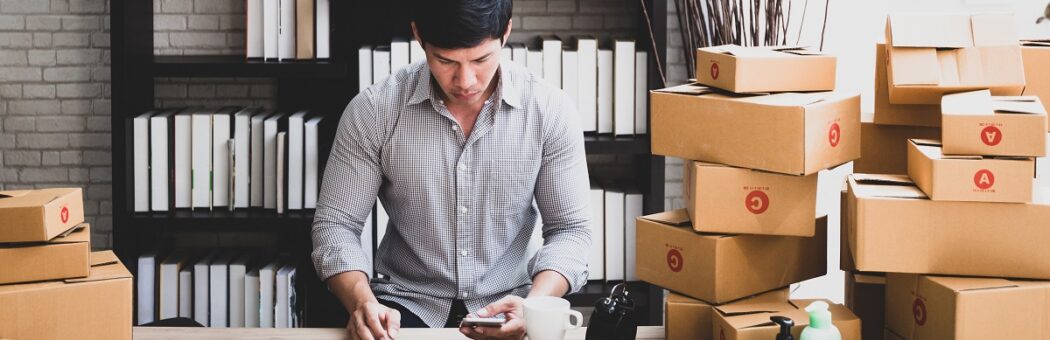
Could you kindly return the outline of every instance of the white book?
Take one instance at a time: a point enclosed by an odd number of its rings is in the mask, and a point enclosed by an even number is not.
[[[244,312],[244,327],[253,328],[258,328],[260,325],[259,301],[260,297],[260,283],[259,270],[256,268],[246,274],[244,284],[244,292],[242,308]]]
[[[636,51],[635,72],[635,134],[648,134],[648,56],[646,51]]]
[[[614,101],[614,131],[615,135],[630,135],[634,134],[635,113],[635,95],[634,91],[635,87],[635,44],[633,40],[616,40],[614,47],[614,93],[613,97]]]
[[[501,48],[501,61],[512,61],[513,59],[513,52],[510,46],[508,45],[503,45],[505,46]]]
[[[372,65],[373,69],[372,76],[373,74],[372,84],[377,84],[383,82],[391,73],[391,50],[390,46],[378,46],[373,50]]]
[[[307,120],[304,124],[304,161],[303,208],[308,209],[315,209],[318,197],[318,186],[320,177],[319,160],[319,125],[324,117],[322,116],[317,116]]]
[[[637,233],[636,226],[636,219],[643,215],[643,195],[634,189],[625,193],[624,217],[625,231],[625,280],[630,281],[637,281],[636,268],[637,251],[636,242],[636,237]]]
[[[229,280],[229,266],[236,254],[235,253],[225,252],[209,264],[209,317],[210,327],[219,328],[224,328],[228,327]]]
[[[226,152],[228,156],[227,164],[231,165],[227,167],[229,171],[225,174],[227,184],[228,200],[226,203],[230,212],[235,209],[234,195],[235,191],[234,183],[236,180],[235,170],[236,158],[236,148],[234,139],[228,139],[226,142]]]
[[[280,0],[263,0],[263,36],[264,58],[269,60],[278,58],[278,43],[279,29],[280,7]]]
[[[536,76],[541,78],[544,76],[543,67],[544,67],[543,60],[543,55],[542,51],[533,51],[531,50],[527,52],[526,64],[525,64],[528,70]]]
[[[606,265],[605,269],[606,281],[621,281],[625,279],[625,243],[624,204],[625,196],[623,191],[616,189],[607,189],[605,192],[605,236],[606,240],[605,253],[605,259]]]
[[[276,279],[275,306],[274,318],[275,320],[275,328],[292,328],[297,326],[297,316],[294,310],[296,299],[295,284],[296,268],[290,264],[283,267],[278,271]]]
[[[410,41],[410,63],[414,64],[418,62],[425,62],[426,58],[426,54],[422,46],[418,41],[414,39]]]
[[[522,43],[511,43],[507,45],[511,46],[512,54],[512,59],[516,62],[523,66],[527,65],[528,55],[528,50],[527,46]]]
[[[375,215],[374,212],[375,210],[373,206],[372,212],[366,217],[366,219],[363,224],[360,238],[362,247],[365,251],[365,256],[367,260],[367,263],[373,264],[366,271],[370,278],[374,277],[374,263],[373,261],[375,248],[373,240],[373,236],[375,228],[374,219]]]
[[[278,132],[277,136],[276,181],[276,212],[280,214],[285,212],[287,208],[287,150],[287,132]]]
[[[597,108],[598,98],[597,91],[598,85],[597,46],[597,40],[592,37],[579,37],[577,40],[577,81],[578,85],[577,106],[579,112],[581,116],[581,127],[584,132],[597,132]]]
[[[599,49],[598,54],[597,109],[597,133],[613,133],[613,94],[613,52],[610,50]]]
[[[245,10],[246,22],[245,28],[246,32],[246,58],[262,58],[264,55],[264,50],[263,31],[264,27],[263,22],[264,13],[263,6],[264,0],[246,0]]]
[[[193,320],[206,327],[210,325],[210,319],[209,315],[210,309],[209,305],[210,301],[209,291],[210,289],[210,282],[209,278],[210,264],[217,255],[213,252],[201,258],[194,264],[193,269]]]
[[[274,314],[275,292],[276,273],[283,265],[281,259],[275,259],[259,268],[259,273],[260,291],[259,314],[259,327],[264,328],[274,328]]]
[[[193,295],[194,282],[193,277],[193,265],[184,265],[178,275],[179,284],[178,297],[178,317],[193,319],[194,310],[193,305],[194,300]],[[191,263],[189,260],[187,263]]]
[[[300,111],[289,116],[286,150],[287,168],[286,177],[287,175],[287,210],[301,210],[303,206],[304,161],[304,124],[308,114],[308,111]]]
[[[364,91],[368,87],[373,84],[373,76],[372,53],[373,55],[372,47],[367,45],[359,48],[358,52],[359,72],[358,87],[359,93]]]
[[[188,259],[187,255],[182,252],[174,252],[161,263],[159,273],[159,285],[160,289],[159,296],[159,320],[179,317],[180,287],[180,273]]]
[[[174,146],[174,171],[175,175],[174,184],[174,194],[175,208],[190,208],[192,204],[192,140],[193,136],[192,131],[192,111],[185,110],[175,115],[174,121],[175,127]]]
[[[562,41],[557,37],[553,35],[545,35],[541,37],[542,41],[543,65],[543,77],[547,83],[556,88],[562,88],[562,73],[561,69],[562,65]]]
[[[212,115],[207,111],[202,111],[204,110],[193,113],[192,130],[192,179],[193,183],[192,188],[192,208],[211,208],[211,184],[209,180],[212,168],[212,145]]]
[[[277,43],[278,45],[278,61],[290,60],[294,60],[296,57],[296,0],[279,0],[278,35]]]
[[[392,75],[409,64],[410,60],[410,52],[409,41],[402,39],[395,39],[391,41],[390,50],[390,62],[391,64],[390,71]]]
[[[272,112],[262,111],[251,116],[250,127],[251,138],[250,145],[250,176],[249,180],[250,192],[250,207],[263,207],[264,193],[264,147],[265,143],[264,122]]]
[[[149,123],[150,117],[156,112],[148,112],[138,116],[133,119],[133,140],[134,155],[133,164],[134,172],[135,194],[134,211],[139,212],[145,212],[150,210],[150,186],[149,169],[150,165],[149,152],[150,132]]]
[[[331,57],[330,38],[330,0],[316,0],[315,5],[315,15],[316,55],[317,59],[328,59]]]
[[[228,150],[227,141],[231,138],[232,126],[231,122],[232,116],[236,109],[227,107],[221,109],[213,114],[212,119],[212,170],[211,174],[212,192],[212,207],[226,207],[230,201],[229,182],[230,163],[229,162],[230,155]]]
[[[149,144],[150,152],[150,203],[152,211],[168,211],[173,202],[172,189],[168,187],[173,185],[171,167],[174,159],[172,138],[174,131],[173,111],[167,111],[150,117],[150,140]]]
[[[137,325],[147,324],[156,320],[156,305],[155,301],[156,297],[156,261],[157,253],[154,251],[150,251],[143,254],[138,257],[138,268],[136,277],[137,287]]]
[[[603,189],[595,183],[592,182],[590,192],[590,198],[592,218],[591,230],[592,240],[589,256],[588,277],[589,280],[605,280],[605,235],[604,212],[605,193]]]
[[[566,49],[562,51],[562,63],[561,70],[562,88],[570,99],[577,109],[576,112],[579,113],[578,106],[579,97],[578,70],[578,52],[576,51]],[[582,117],[577,117],[579,120],[579,124],[582,124]]]
[[[238,112],[234,115],[233,130],[234,150],[233,157],[235,162],[231,165],[234,173],[233,180],[233,206],[237,208],[247,208],[250,203],[250,189],[249,185],[250,177],[250,165],[251,159],[249,151],[252,143],[251,128],[251,116],[261,111],[257,108],[245,108]]]
[[[228,326],[232,328],[242,328],[246,326],[245,314],[246,280],[247,269],[251,254],[247,253],[243,253],[232,260],[229,265],[229,274],[228,315]]]
[[[275,209],[277,205],[277,133],[283,129],[282,124],[286,124],[286,114],[280,113],[269,116],[264,122],[263,147],[263,202],[264,209]]]

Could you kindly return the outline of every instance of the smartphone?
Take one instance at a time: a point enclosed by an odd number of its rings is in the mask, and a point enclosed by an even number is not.
[[[468,317],[463,318],[461,325],[464,326],[480,326],[499,327],[503,325],[506,321],[505,317],[489,317],[485,318],[479,317]]]

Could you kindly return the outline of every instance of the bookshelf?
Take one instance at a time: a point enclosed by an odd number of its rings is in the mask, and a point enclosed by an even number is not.
[[[331,1],[331,15],[340,20],[332,20],[332,59],[323,61],[267,62],[246,60],[241,56],[154,56],[153,51],[153,1],[113,0],[111,4],[112,70],[112,85],[113,248],[135,274],[136,257],[145,251],[173,245],[169,236],[174,233],[275,233],[280,243],[274,248],[290,253],[299,270],[298,293],[303,304],[305,327],[345,327],[346,313],[317,277],[309,258],[312,245],[309,236],[313,210],[294,211],[279,215],[274,211],[258,209],[224,210],[177,210],[173,212],[133,212],[132,147],[132,117],[154,108],[154,77],[203,77],[274,78],[277,85],[276,110],[287,112],[296,109],[307,108],[330,117],[321,132],[321,139],[330,141],[334,137],[336,121],[353,95],[357,93],[357,49],[363,45],[388,43],[394,36],[407,37],[409,32],[405,0],[381,1]],[[664,157],[651,155],[649,135],[634,136],[586,135],[585,140],[587,154],[606,154],[631,158],[631,179],[644,195],[644,214],[662,212],[664,203]],[[642,282],[631,282],[629,286],[638,305],[639,321],[644,325],[662,324],[662,289]],[[658,0],[644,0],[651,16],[656,47],[666,62],[667,33],[666,28],[667,2]],[[643,15],[638,11],[637,49],[650,51],[648,87],[658,89],[661,85]],[[593,280],[578,293],[567,297],[574,306],[592,306],[595,300],[607,295],[613,284]],[[623,176],[592,168],[591,177]],[[320,152],[327,155],[329,149],[324,145]]]

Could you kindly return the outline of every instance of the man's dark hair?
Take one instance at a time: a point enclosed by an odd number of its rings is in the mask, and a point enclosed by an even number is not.
[[[437,47],[447,49],[475,47],[485,39],[492,38],[501,40],[506,32],[508,23],[512,15],[512,0],[415,0],[413,18],[422,44],[430,44]]]

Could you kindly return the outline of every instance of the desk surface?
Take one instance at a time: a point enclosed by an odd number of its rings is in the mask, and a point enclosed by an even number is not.
[[[341,340],[345,339],[345,330],[332,328],[330,329],[316,328],[284,329],[223,328],[177,328],[155,327],[134,327],[133,332],[135,340],[159,339],[189,339],[199,340],[211,339],[218,340],[263,339],[276,340],[289,339],[320,339]],[[432,340],[467,339],[457,329],[451,328],[444,329],[404,329],[400,331],[399,339],[421,339]],[[645,326],[639,328],[637,339],[642,340],[664,340],[664,328],[660,326]],[[585,328],[569,331],[565,340],[584,340],[586,332]]]

